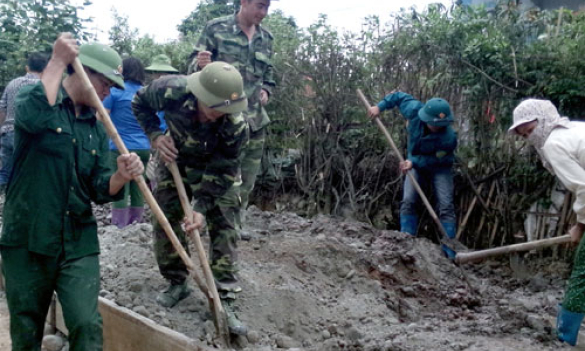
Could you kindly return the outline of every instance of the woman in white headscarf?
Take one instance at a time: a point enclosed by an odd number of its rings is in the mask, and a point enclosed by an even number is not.
[[[560,116],[555,106],[547,100],[528,99],[519,104],[514,111],[514,124],[509,128],[509,132],[522,136],[535,147],[545,168],[558,177],[561,182],[575,195],[573,209],[577,216],[577,223],[570,230],[570,234],[574,243],[580,243],[575,256],[574,265],[562,305],[560,305],[557,317],[557,328],[558,338],[574,346],[577,340],[579,329],[585,313],[585,241],[580,241],[585,229],[585,122],[576,122]]]

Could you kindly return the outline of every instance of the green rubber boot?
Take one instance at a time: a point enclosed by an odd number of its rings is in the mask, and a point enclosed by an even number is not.
[[[166,289],[157,296],[156,301],[162,306],[167,308],[171,308],[177,304],[180,301],[184,299],[190,295],[191,291],[186,282],[182,284],[173,284],[169,285]]]

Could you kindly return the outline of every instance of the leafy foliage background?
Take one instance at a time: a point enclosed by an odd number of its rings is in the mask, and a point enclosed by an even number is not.
[[[373,105],[392,90],[406,91],[423,101],[438,95],[450,101],[456,116],[460,143],[456,168],[457,209],[460,220],[470,212],[461,235],[466,243],[477,248],[512,242],[530,204],[539,199],[544,203],[555,179],[540,166],[534,152],[520,141],[507,135],[513,108],[526,96],[553,100],[562,114],[578,120],[585,105],[585,61],[581,59],[585,41],[585,14],[566,11],[520,10],[516,1],[502,1],[494,8],[432,5],[422,11],[407,8],[394,15],[389,23],[382,23],[378,17],[365,18],[360,33],[343,32],[331,26],[324,14],[308,28],[299,28],[292,17],[275,10],[262,22],[275,36],[274,63],[278,86],[267,108],[273,122],[270,128],[263,170],[256,188],[255,202],[264,207],[294,210],[304,215],[327,214],[351,216],[384,228],[398,228],[398,209],[401,196],[402,177],[397,170],[398,158],[392,154],[380,132],[365,116],[365,110],[355,95],[360,87]],[[77,16],[78,7],[71,6],[67,0],[0,0],[0,89],[12,78],[23,74],[24,58],[29,51],[48,50],[59,32],[72,31],[82,40],[94,39],[85,29],[88,21]],[[109,31],[111,44],[123,55],[134,55],[148,65],[153,56],[165,52],[175,67],[186,73],[187,59],[204,24],[208,19],[237,12],[239,1],[204,0],[177,26],[182,35],[174,41],[161,44],[129,27],[127,18],[113,11],[115,24]],[[402,150],[406,145],[405,123],[397,111],[388,111],[382,118]],[[433,224],[428,220],[421,226],[423,234],[433,232]]]

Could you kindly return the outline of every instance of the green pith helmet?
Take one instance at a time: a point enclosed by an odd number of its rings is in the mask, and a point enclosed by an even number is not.
[[[451,111],[449,103],[445,100],[441,98],[432,98],[419,110],[418,115],[421,120],[429,125],[437,127],[443,127],[448,125],[454,121],[454,118]]]
[[[157,72],[177,73],[180,72],[171,65],[171,61],[169,57],[163,54],[162,54],[154,57],[153,57],[151,65],[145,68],[146,71]]]
[[[188,88],[197,98],[200,101],[210,108],[222,112],[231,114],[238,113],[246,109],[248,102],[244,91],[242,75],[231,65],[225,62],[217,61],[209,64],[201,71],[191,74],[187,79]]]
[[[83,66],[85,66],[103,75],[118,87],[124,90],[124,84],[123,77],[121,73],[122,60],[116,51],[109,47],[109,46],[97,43],[81,45],[79,52],[79,59]]]

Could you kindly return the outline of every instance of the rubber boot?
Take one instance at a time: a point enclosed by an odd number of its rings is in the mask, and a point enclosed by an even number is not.
[[[227,316],[227,322],[228,328],[230,333],[236,335],[241,335],[246,336],[248,332],[247,327],[239,320],[235,311],[235,299],[229,298],[222,298],[221,301]]]
[[[401,215],[400,218],[400,224],[401,228],[400,230],[401,232],[409,234],[416,237],[418,225],[418,216],[416,215]]]
[[[574,347],[576,345],[580,327],[585,314],[581,313],[577,313],[571,312],[565,309],[560,305],[559,306],[557,317],[557,336],[560,341],[566,342]]]
[[[164,307],[171,308],[175,306],[178,302],[184,299],[190,295],[191,291],[186,282],[182,284],[171,284],[162,292],[157,296],[156,300],[160,305]]]
[[[111,225],[115,225],[119,228],[123,228],[129,224],[129,208],[112,208],[111,213]]]
[[[454,222],[441,222],[442,225],[445,230],[446,233],[449,238],[454,239],[456,236],[456,223]],[[443,251],[447,258],[451,259],[455,259],[456,255],[456,252],[451,248],[444,244],[442,244],[441,247]]]
[[[129,216],[128,220],[129,224],[136,223],[143,223],[143,219],[144,207],[130,207],[129,210]]]
[[[441,223],[445,230],[448,237],[452,239],[454,239],[456,236],[456,223],[454,222],[441,222]]]

